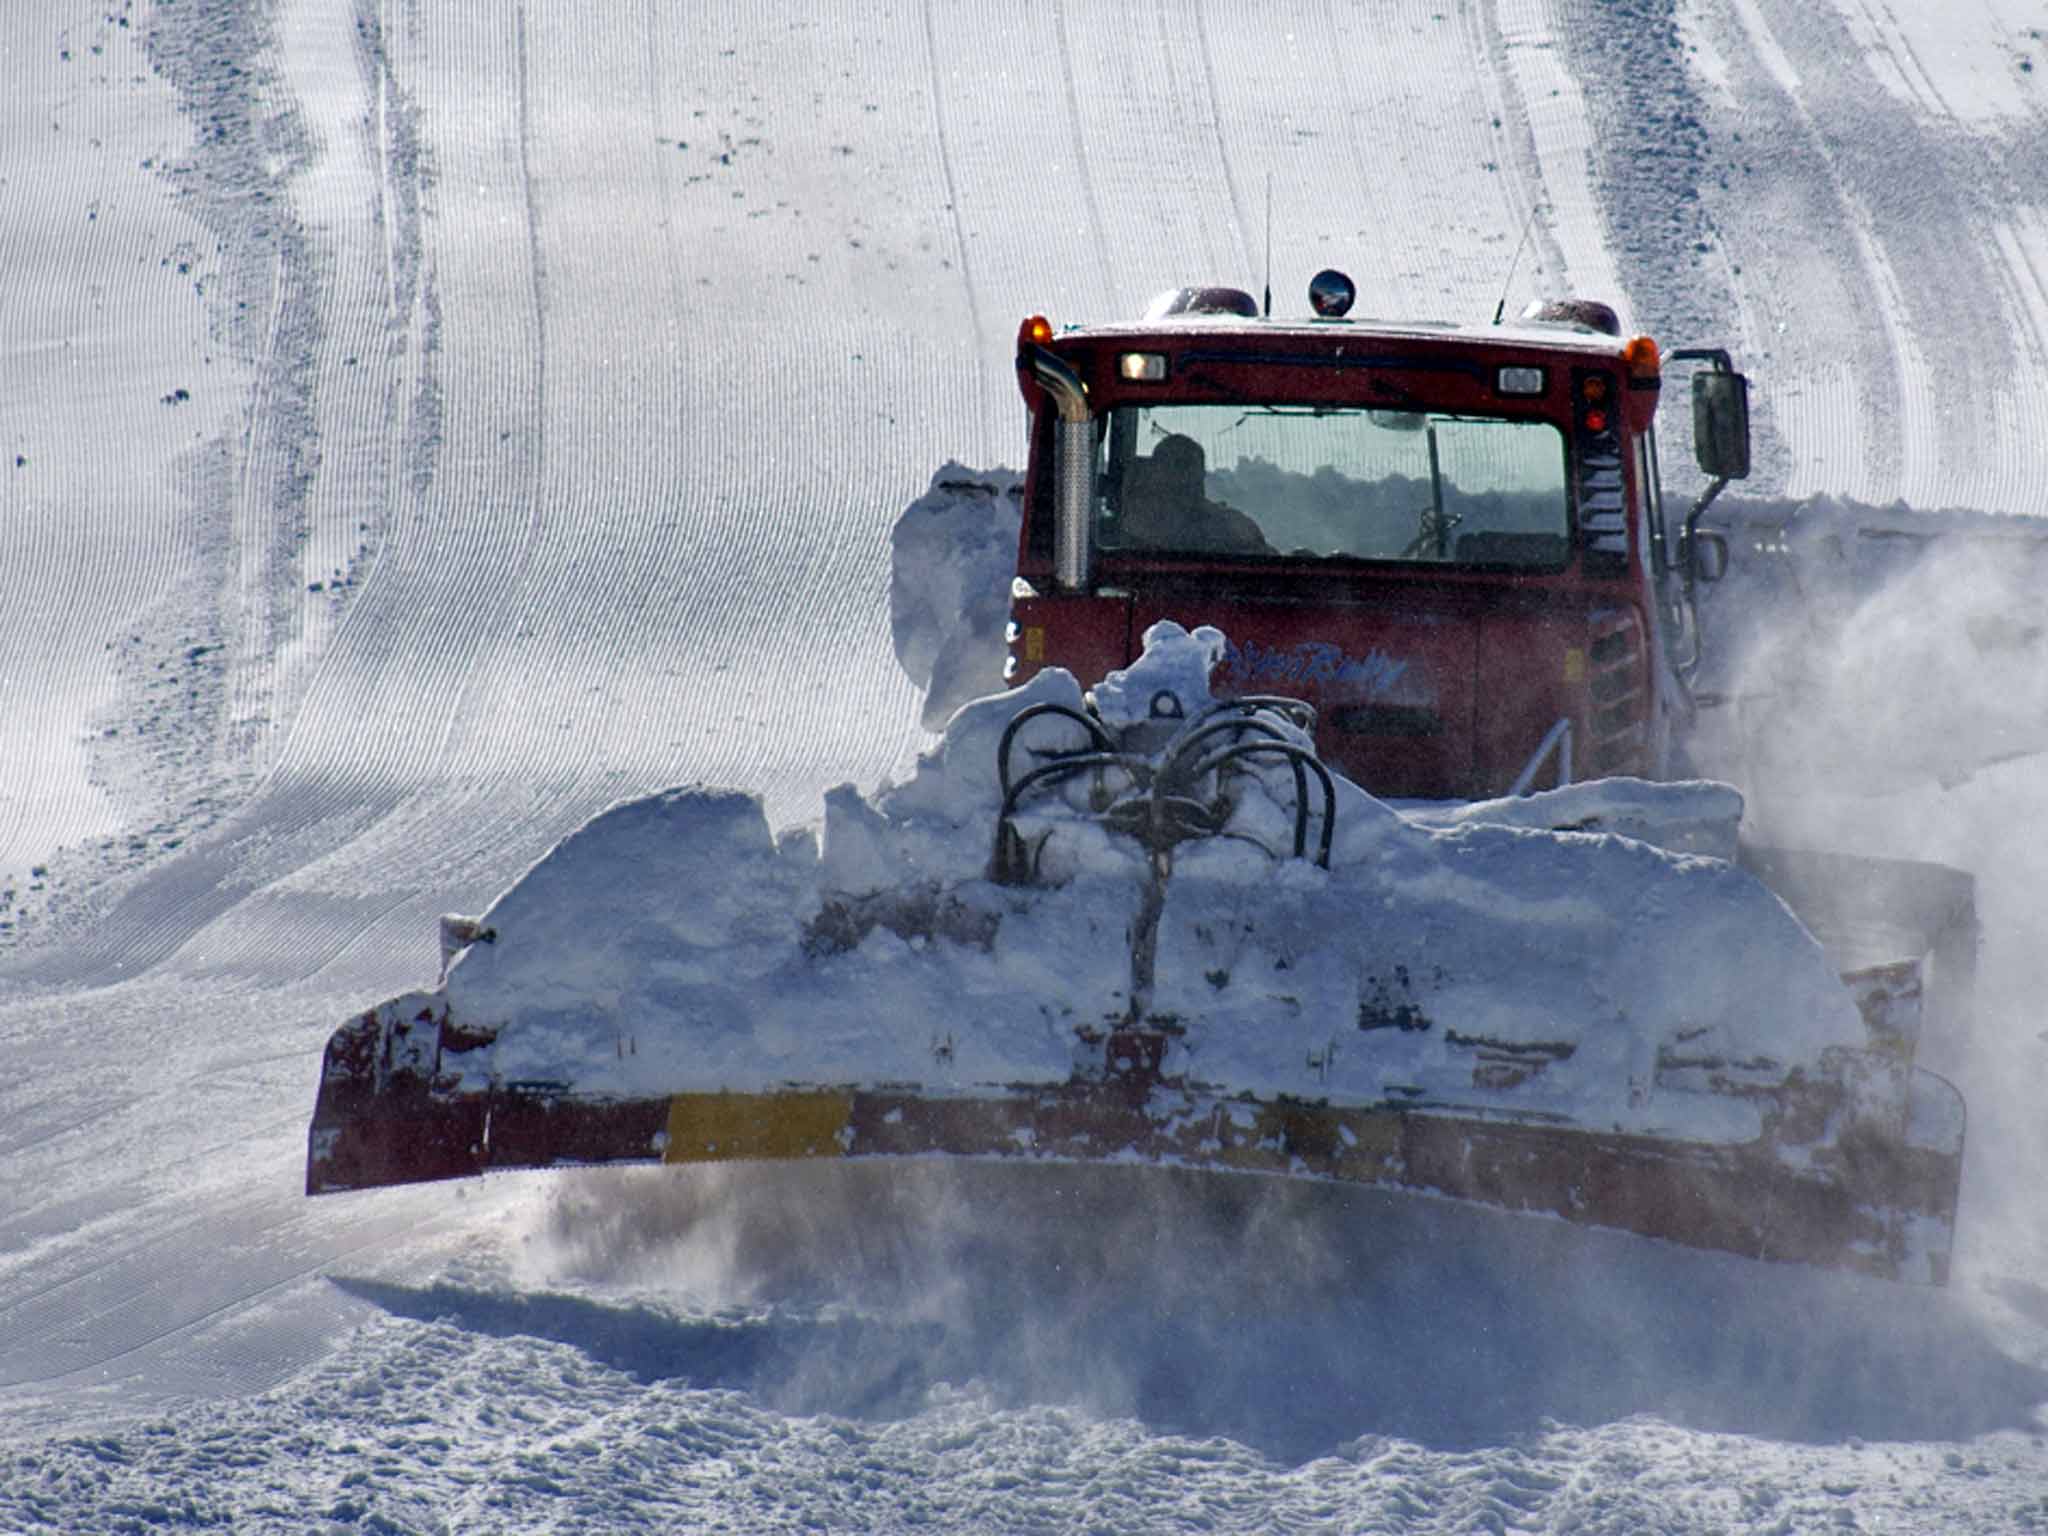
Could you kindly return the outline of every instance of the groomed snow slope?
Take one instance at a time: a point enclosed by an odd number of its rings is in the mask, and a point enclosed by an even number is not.
[[[1420,0],[1352,10],[1327,4],[457,7],[420,0],[130,0],[112,7],[54,2],[0,13],[7,391],[0,399],[0,1060],[0,1526],[64,1531],[209,1520],[243,1530],[655,1529],[696,1522],[1010,1525],[1796,1529],[1846,1516],[1893,1530],[2039,1522],[2048,1294],[2015,1276],[2039,1261],[2039,1218],[1980,1223],[1978,1281],[1938,1300],[1355,1199],[1236,1223],[1175,1206],[1132,1237],[1114,1179],[1022,1212],[947,1184],[916,1210],[858,1192],[842,1225],[804,1185],[516,1180],[307,1204],[297,1190],[319,1046],[344,1012],[433,978],[438,911],[477,910],[565,833],[614,800],[696,780],[758,791],[778,824],[815,818],[822,789],[908,765],[920,702],[890,654],[888,532],[941,462],[1017,462],[1010,342],[1018,317],[1113,318],[1189,278],[1260,284],[1270,175],[1277,307],[1327,263],[1354,273],[1373,312],[1471,317],[1562,289],[1601,293],[1668,345],[1724,341],[1758,378],[1761,494],[2040,514],[2048,371],[2048,63],[2033,6],[1857,0]],[[2037,981],[2021,935],[2048,872],[2020,836],[2044,807],[2037,759],[1830,829],[1984,869],[1991,1007]],[[1977,1087],[2039,1080],[2038,1028],[2010,1013],[1956,1066]],[[1034,1272],[1033,1221],[1103,1293]],[[1990,1164],[1979,1114],[1967,1202],[2026,1182]],[[1267,1259],[1279,1230],[1308,1232],[1284,1276]]]

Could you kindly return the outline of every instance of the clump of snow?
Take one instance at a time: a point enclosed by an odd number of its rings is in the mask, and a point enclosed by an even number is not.
[[[950,461],[935,474],[929,490],[905,510],[892,531],[891,619],[895,652],[905,672],[926,694],[921,720],[928,730],[939,731],[957,707],[1001,685],[1010,583],[1015,566],[1021,522],[1022,476],[1006,468],[978,472]]]
[[[635,1093],[914,1083],[943,1096],[995,1085],[1056,1084],[1099,1066],[1101,1030],[1139,1013],[1179,1020],[1167,1072],[1224,1091],[1344,1101],[1505,1102],[1584,1123],[1712,1138],[1754,1135],[1753,1113],[1659,1079],[1660,1052],[1759,1062],[1772,1074],[1866,1040],[1861,1019],[1815,942],[1766,889],[1724,859],[1672,851],[1613,829],[1730,831],[1740,799],[1723,786],[1620,781],[1516,801],[1405,815],[1339,778],[1332,866],[1279,856],[1296,789],[1289,763],[1257,761],[1229,789],[1223,834],[1175,845],[1160,892],[1150,854],[1099,816],[1132,775],[1092,770],[1014,807],[1019,831],[1038,853],[1036,884],[996,885],[988,876],[1002,796],[995,749],[1009,723],[1033,704],[1082,705],[1074,678],[1047,670],[1022,688],[964,706],[908,782],[864,795],[845,785],[827,797],[822,848],[806,834],[772,837],[758,799],[728,790],[688,788],[616,806],[560,845],[487,913],[445,983],[452,1017],[499,1034],[488,1069],[502,1079],[564,1081],[587,1091]],[[1094,691],[1104,730],[1157,733],[1153,701],[1167,691],[1191,717],[1201,712],[1223,636],[1162,623],[1148,634],[1144,658]],[[1056,712],[1024,722],[1012,773],[1091,743],[1087,730]],[[1155,965],[1133,963],[1147,901],[1160,900]]]
[[[1524,796],[1456,804],[1425,804],[1403,808],[1420,824],[1446,828],[1488,824],[1538,830],[1613,833],[1675,852],[1703,854],[1726,860],[1735,859],[1744,800],[1735,787],[1710,780],[1657,784],[1627,777],[1577,783]]]
[[[1683,1043],[1688,1053],[1730,1060],[1766,1058],[1780,1069],[1817,1059],[1828,1046],[1863,1044],[1863,1024],[1814,941],[1751,876],[1722,860],[1680,856],[1613,834],[1558,833],[1479,823],[1439,831],[1411,823],[1381,842],[1377,857],[1323,871],[1291,862],[1248,880],[1241,845],[1198,846],[1177,860],[1162,920],[1155,1007],[1205,1024],[1188,1035],[1185,1071],[1202,1080],[1280,1088],[1278,1067],[1292,1068],[1284,1091],[1371,1102],[1408,1097],[1477,1104],[1481,1062],[1521,1075],[1511,1092],[1519,1110],[1553,1112],[1578,1123],[1705,1138],[1754,1134],[1754,1121],[1661,1081],[1659,1055]]]
[[[508,1032],[506,1070],[513,1078],[557,1076],[561,1067],[530,1047],[554,1020],[661,1018],[687,997],[690,1016],[751,1012],[750,995],[800,941],[802,914],[817,905],[818,867],[805,842],[778,849],[756,796],[698,786],[622,803],[592,820],[539,861],[475,926],[490,939],[472,944],[450,968],[446,985],[450,1008],[461,1018],[530,1021]]]
[[[1229,649],[1226,636],[1213,626],[1200,626],[1191,632],[1169,620],[1154,624],[1144,635],[1142,655],[1131,666],[1110,672],[1091,692],[1095,710],[1112,729],[1164,717],[1192,718],[1212,701],[1210,677]]]
[[[1046,705],[1078,712],[1085,706],[1083,691],[1070,673],[1048,668],[1014,690],[969,702],[952,715],[942,739],[920,758],[912,777],[901,786],[886,786],[876,797],[876,811],[893,823],[907,826],[928,825],[949,835],[970,827],[987,835],[1001,806],[1002,792],[997,758],[1003,737],[1015,717],[1027,708]],[[1012,750],[1021,754],[1023,767],[1045,754],[1076,751],[1089,745],[1085,727],[1053,717],[1026,724]],[[828,817],[827,856],[831,857],[830,821]],[[840,889],[860,889],[856,883]]]
[[[941,742],[920,757],[911,778],[901,785],[884,785],[871,799],[845,784],[826,794],[823,842],[823,883],[830,892],[858,896],[921,882],[951,883],[977,879],[987,870],[1005,794],[998,759],[1009,725],[1027,709],[1041,706],[1081,713],[1086,702],[1077,681],[1064,670],[1048,669],[1009,693],[969,702],[953,714]],[[1048,714],[1023,723],[1010,744],[1012,781],[1045,762],[1089,747],[1093,741],[1086,728],[1066,715]],[[1091,827],[1075,824],[1073,836],[1058,851],[1057,864],[1069,877],[1085,866],[1114,879],[1131,879],[1140,866],[1132,847],[1116,845]],[[1076,790],[1061,801],[1067,823],[1086,802],[1085,791]]]
[[[992,1080],[1064,1080],[1072,1069],[1072,1016],[1081,1009],[1118,1006],[1129,976],[1124,940],[1136,895],[1127,880],[1080,882],[1065,895],[1058,920],[978,878],[990,832],[912,816],[891,820],[847,790],[829,804],[825,853],[803,832],[773,839],[757,796],[696,786],[614,806],[556,847],[478,921],[479,940],[450,967],[445,992],[451,1018],[500,1031],[490,1070],[505,1081],[560,1082],[596,1092],[669,1092],[693,1085],[757,1089],[781,1082],[927,1081],[937,1092]],[[828,876],[898,876],[886,901],[849,907]],[[1006,940],[999,953],[986,942],[998,927]]]

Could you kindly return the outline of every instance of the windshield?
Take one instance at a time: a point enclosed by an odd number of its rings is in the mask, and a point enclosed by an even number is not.
[[[1550,423],[1434,412],[1303,406],[1161,405],[1115,409],[1097,467],[1097,543],[1106,551],[1217,553],[1321,559],[1337,558],[1556,567],[1566,559],[1570,531],[1564,436]]]

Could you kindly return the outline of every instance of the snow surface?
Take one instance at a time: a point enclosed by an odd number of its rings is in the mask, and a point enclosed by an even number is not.
[[[2037,687],[2041,581],[1930,580],[1903,610],[1884,592],[1916,556],[2048,510],[2048,150],[2039,8],[2018,0],[1401,0],[1336,16],[1322,5],[449,7],[422,0],[59,0],[0,8],[8,389],[0,399],[0,1060],[0,1530],[501,1531],[910,1526],[956,1529],[2025,1530],[2047,1521],[2048,1306],[2038,920],[2048,875]],[[1270,176],[1276,308],[1326,264],[1349,268],[1377,314],[1476,317],[1537,294],[1596,289],[1667,346],[1726,343],[1756,379],[1758,471],[1723,521],[1838,518],[1935,540],[1748,541],[1704,610],[1729,697],[1768,698],[1698,747],[1774,841],[1934,858],[1975,871],[1986,935],[1973,1034],[1921,1046],[1971,1103],[1959,1284],[1933,1295],[1358,1192],[1255,1192],[1106,1171],[1017,1185],[926,1167],[881,1181],[772,1170],[523,1178],[306,1202],[299,1188],[318,1053],[338,1019],[438,974],[438,913],[476,912],[605,808],[697,782],[759,796],[781,862],[914,772],[928,679],[892,621],[890,529],[943,465],[1019,463],[1015,321],[1116,319],[1191,278],[1261,286]]]

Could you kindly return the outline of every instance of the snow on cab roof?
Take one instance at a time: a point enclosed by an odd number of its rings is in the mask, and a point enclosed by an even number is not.
[[[1624,354],[1628,339],[1569,322],[1516,322],[1498,325],[1430,319],[1268,317],[1206,312],[1120,322],[1066,325],[1055,331],[1054,341],[1178,337],[1207,333],[1261,334],[1308,343],[1326,343],[1350,336],[1488,346],[1505,346],[1567,351],[1617,359]]]

